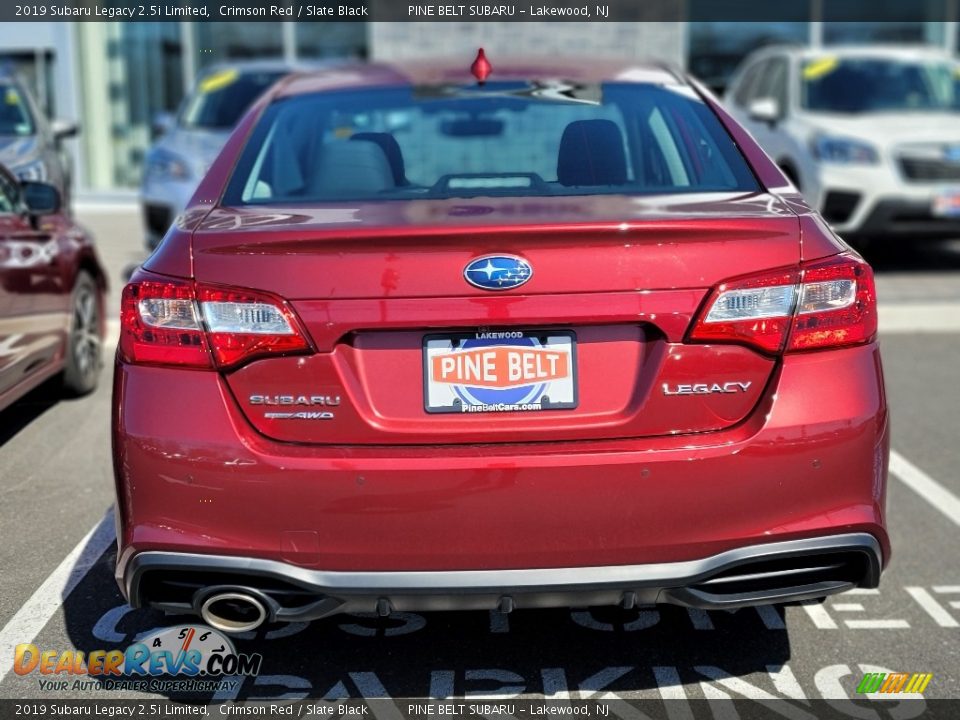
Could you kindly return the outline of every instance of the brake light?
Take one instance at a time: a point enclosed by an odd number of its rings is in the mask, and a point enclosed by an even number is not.
[[[178,281],[143,281],[129,283],[123,290],[121,305],[121,330],[119,348],[122,357],[129,363],[172,365],[208,368],[212,366],[208,348],[198,317],[192,284]]]
[[[878,325],[875,284],[872,271],[868,264],[855,256],[843,255],[809,265],[804,270],[802,289],[788,345],[788,351],[844,346],[868,342],[875,337]]]
[[[198,368],[230,369],[262,356],[310,351],[310,346],[293,312],[282,299],[263,292],[203,285],[176,280],[134,280],[124,288],[121,306],[120,355],[129,363],[169,365]]]
[[[818,349],[863,343],[872,340],[877,330],[876,298],[872,272],[863,260],[851,254],[843,254],[805,265],[795,270],[779,270],[771,273],[728,281],[715,288],[689,335],[691,341],[724,342],[748,344],[770,353]]]

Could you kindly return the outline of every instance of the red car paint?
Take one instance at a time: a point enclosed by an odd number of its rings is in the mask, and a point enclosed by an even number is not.
[[[209,556],[255,559],[326,571],[386,573],[630,566],[691,561],[748,546],[861,533],[876,540],[881,566],[891,555],[884,516],[889,423],[876,332],[875,299],[869,269],[808,207],[752,139],[698,86],[692,87],[730,133],[758,180],[759,192],[642,196],[606,195],[225,206],[220,200],[242,148],[265,108],[279,99],[338,89],[468,81],[468,66],[352,67],[288,80],[272,90],[241,122],[178,222],[132,283],[170,283],[187,297],[229,291],[275,303],[303,339],[303,346],[235,362],[205,349],[231,342],[198,332],[191,367],[178,367],[153,354],[137,355],[136,342],[148,342],[136,318],[138,289],[129,290],[115,380],[113,433],[119,516],[118,580],[134,604],[165,601],[137,579],[136,560],[154,553],[187,554],[198,570]],[[566,327],[576,334],[580,405],[550,413],[431,414],[424,411],[422,341],[430,332]],[[805,274],[855,279],[858,294],[851,310],[812,320],[801,315],[705,335],[703,319],[725,289],[798,281]],[[536,270],[521,288],[494,293],[464,283],[463,268],[472,259],[493,253],[519,254]],[[590,64],[547,73],[589,82],[635,77],[622,67]],[[537,78],[543,67],[494,59],[494,78]],[[283,405],[333,418],[295,423],[267,415]],[[635,70],[636,82],[683,82],[662,69]],[[390,594],[387,609],[404,602]]]
[[[20,184],[4,167],[0,168],[0,320],[0,411],[44,382],[64,372],[73,348],[72,340],[77,334],[75,311],[79,276],[89,278],[87,289],[95,306],[88,339],[96,344],[96,368],[92,366],[78,387],[67,387],[72,392],[88,392],[93,389],[100,368],[99,353],[105,325],[103,308],[107,282],[91,236],[72,219],[67,211],[59,208],[52,212],[32,213],[24,206]]]

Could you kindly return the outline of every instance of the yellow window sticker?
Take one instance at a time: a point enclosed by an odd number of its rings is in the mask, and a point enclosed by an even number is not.
[[[835,57],[824,57],[812,61],[806,64],[803,70],[803,78],[806,80],[816,80],[826,75],[835,70],[840,61]]]
[[[228,86],[237,79],[239,74],[236,69],[228,69],[213,73],[207,77],[200,83],[199,87],[200,93],[210,93],[221,89]]]
[[[18,106],[21,104],[20,96],[16,89],[12,88],[8,88],[5,94],[5,102],[7,105]]]

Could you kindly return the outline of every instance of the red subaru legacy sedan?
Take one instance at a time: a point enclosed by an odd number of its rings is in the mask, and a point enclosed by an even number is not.
[[[222,631],[250,630],[265,622],[310,620],[341,612],[464,609],[670,603],[702,609],[816,599],[857,586],[875,587],[890,554],[885,518],[888,430],[872,270],[809,208],[755,143],[698,83],[661,67],[492,61],[492,65],[464,62],[340,68],[284,78],[242,120],[179,220],[125,289],[114,396],[114,445],[119,521],[118,582],[131,604],[199,615]]]

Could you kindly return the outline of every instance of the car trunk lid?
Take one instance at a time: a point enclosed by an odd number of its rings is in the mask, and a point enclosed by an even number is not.
[[[367,204],[353,207],[215,209],[194,235],[194,269],[198,281],[264,290],[285,298],[297,313],[317,351],[314,355],[260,359],[224,376],[247,420],[264,435],[280,441],[332,444],[463,444],[649,436],[715,431],[742,421],[757,404],[776,367],[775,359],[736,345],[683,345],[685,333],[710,288],[725,279],[770,268],[796,266],[801,258],[797,218],[774,196],[756,194],[675,199],[605,196]],[[528,282],[514,289],[494,292],[474,287],[464,279],[464,267],[478,257],[493,254],[521,257],[534,271]]]

